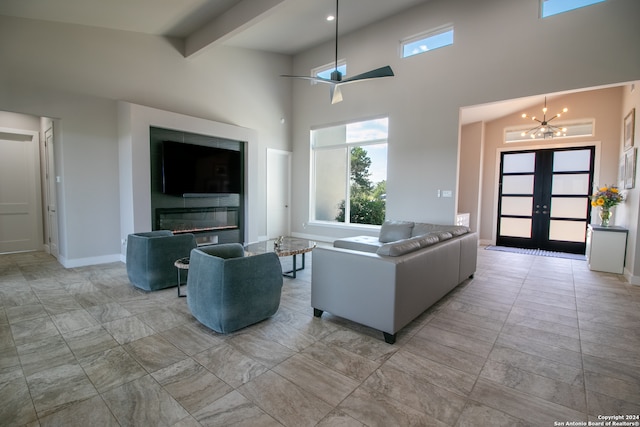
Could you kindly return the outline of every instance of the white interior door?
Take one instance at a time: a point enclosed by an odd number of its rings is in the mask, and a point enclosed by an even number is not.
[[[284,235],[288,235],[290,231],[290,210],[291,188],[291,152],[269,149],[267,151],[267,238],[274,238]]]
[[[39,223],[41,216],[38,210],[38,199],[40,192],[39,155],[37,133],[33,135],[5,132],[0,132],[0,253],[38,250],[42,250],[41,239],[42,235]]]
[[[54,149],[53,128],[51,127],[45,131],[45,144],[46,166],[46,201],[47,205],[46,214],[47,233],[45,241],[48,242],[49,252],[57,258],[59,253],[58,246],[58,229],[57,206],[56,181],[54,162]]]

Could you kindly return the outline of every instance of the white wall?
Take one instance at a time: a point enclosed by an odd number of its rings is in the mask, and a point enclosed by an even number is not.
[[[630,230],[627,242],[627,248],[625,264],[625,275],[632,284],[640,285],[640,239],[638,234],[640,231],[640,182],[639,177],[640,166],[636,165],[636,171],[635,188],[631,189],[625,191],[626,201],[615,208],[614,217],[616,224],[623,225]],[[640,81],[637,81],[623,88],[622,93],[622,108],[621,115],[619,119],[621,136],[620,141],[620,152],[624,153],[623,132],[623,120],[631,110],[635,108],[635,132],[634,147],[640,147]]]
[[[640,51],[637,47],[640,31],[636,17],[640,15],[640,3],[636,0],[614,0],[542,20],[538,16],[538,1],[489,0],[472,2],[464,0],[434,0],[340,39],[339,57],[347,59],[348,74],[356,74],[387,64],[394,69],[396,77],[349,85],[343,91],[345,101],[331,106],[327,88],[321,85],[311,86],[302,80],[294,82],[293,122],[294,162],[292,231],[297,234],[336,237],[360,232],[305,224],[309,221],[309,129],[315,126],[388,114],[390,118],[387,192],[387,218],[450,222],[454,221],[456,193],[452,199],[437,198],[437,189],[456,190],[458,171],[459,111],[461,107],[538,94],[630,81],[640,78]],[[399,40],[447,24],[455,26],[455,45],[405,59],[399,59]],[[329,63],[333,56],[332,42],[294,57],[294,74],[305,74],[318,65]]]
[[[470,228],[474,231],[479,231],[479,225],[481,220],[480,213],[482,195],[480,190],[483,182],[482,176],[484,168],[483,161],[485,126],[483,122],[476,122],[462,127],[460,141],[459,171],[458,194],[458,213],[470,213]]]
[[[194,58],[186,59],[177,51],[173,40],[135,33],[21,19],[0,16],[0,110],[54,118],[56,122],[56,157],[59,165],[57,173],[61,178],[58,195],[60,219],[60,260],[66,267],[119,260],[121,252],[120,193],[133,189],[120,189],[118,140],[119,126],[117,100],[176,113],[252,129],[257,133],[254,157],[255,182],[265,181],[266,147],[290,151],[291,83],[278,76],[291,72],[291,58],[281,55],[217,46]],[[265,195],[259,192],[247,219],[259,234],[266,234]],[[286,118],[286,125],[281,124],[281,118]]]

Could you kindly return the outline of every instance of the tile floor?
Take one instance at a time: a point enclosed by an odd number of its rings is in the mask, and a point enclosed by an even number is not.
[[[620,276],[589,271],[583,261],[479,250],[479,267],[474,279],[466,282],[398,334],[396,345],[385,344],[380,333],[327,314],[315,320],[310,307],[310,262],[297,279],[285,279],[280,310],[274,318],[224,337],[205,329],[191,317],[184,298],[176,298],[176,288],[153,293],[140,292],[128,283],[124,265],[119,263],[66,270],[45,253],[0,255],[0,425],[5,426],[318,426],[554,426],[556,422],[598,420],[599,415],[640,414],[640,288],[627,284]]]

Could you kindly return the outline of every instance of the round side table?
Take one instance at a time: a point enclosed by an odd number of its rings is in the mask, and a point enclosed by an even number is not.
[[[177,289],[178,297],[186,297],[186,294],[181,294],[181,274],[183,270],[189,270],[189,265],[190,257],[185,257],[179,259],[174,262],[174,265],[177,269]]]

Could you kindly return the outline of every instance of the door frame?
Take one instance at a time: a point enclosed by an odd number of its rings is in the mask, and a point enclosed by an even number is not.
[[[44,250],[59,260],[59,240],[58,211],[55,164],[55,138],[54,123],[52,120],[45,130],[42,140],[44,156],[42,163],[43,188],[42,195],[44,203],[43,202],[44,230]],[[49,140],[48,135],[52,138]]]
[[[285,234],[289,235],[291,228],[291,211],[292,189],[292,161],[293,153],[289,151],[267,148],[266,159],[266,177],[265,181],[266,191],[265,193],[267,198],[265,203],[266,211],[266,232],[267,238],[272,238],[272,223],[273,216],[270,211],[269,206],[269,202],[272,198],[272,194],[270,192],[270,168],[274,166],[269,162],[270,155],[276,155],[284,157],[287,165],[285,188],[287,208],[285,221],[287,225],[287,229]]]
[[[492,202],[492,244],[495,245],[497,240],[497,223],[499,215],[498,208],[498,202],[500,191],[500,160],[503,152],[510,152],[527,151],[547,149],[576,148],[588,146],[595,146],[594,160],[593,183],[599,182],[601,153],[601,141],[581,141],[579,142],[563,142],[542,144],[522,145],[514,143],[512,148],[510,144],[506,144],[496,149],[494,168],[494,185]]]

